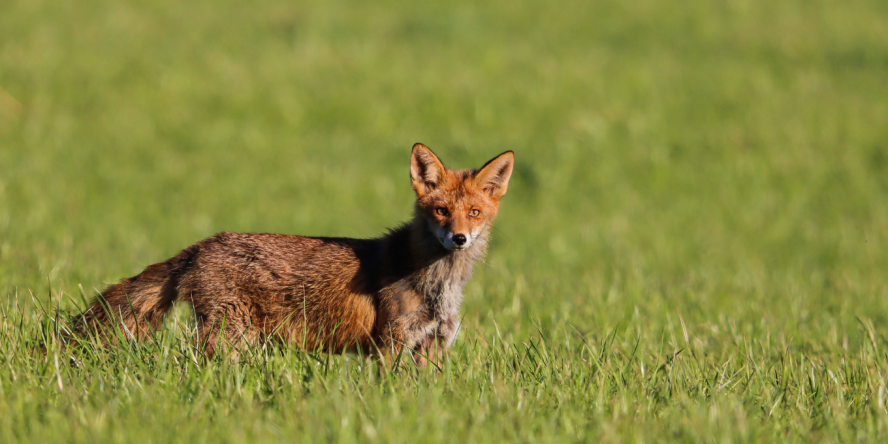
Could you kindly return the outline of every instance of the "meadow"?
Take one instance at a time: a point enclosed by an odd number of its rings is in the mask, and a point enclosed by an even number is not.
[[[301,442],[702,442],[884,442],[888,437],[888,5],[884,0],[814,1],[712,0],[422,2],[165,0],[6,0],[0,4],[0,442],[232,443]],[[516,170],[499,215],[487,259],[466,288],[462,331],[443,369],[418,370],[405,362],[393,372],[379,372],[371,361],[270,344],[254,347],[238,361],[200,359],[188,307],[179,307],[150,341],[99,348],[61,349],[67,318],[104,287],[221,230],[372,237],[412,216],[408,152],[415,141],[429,145],[450,168],[476,167],[503,150],[516,151]]]

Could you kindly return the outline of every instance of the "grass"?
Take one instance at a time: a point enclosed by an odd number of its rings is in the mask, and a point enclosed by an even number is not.
[[[583,2],[387,2],[72,1],[6,1],[0,24],[0,442],[454,442],[882,442],[888,434],[885,401],[888,366],[888,82],[888,4],[879,1]],[[105,286],[220,230],[370,237],[410,217],[409,148],[416,141],[427,143],[451,167],[477,166],[507,148],[517,152],[516,171],[501,210],[489,255],[467,287],[462,333],[441,373],[402,367],[397,374],[377,373],[365,359],[259,346],[238,363],[197,358],[192,321],[181,307],[152,341],[102,350],[85,348],[74,366],[58,346],[59,320]],[[32,347],[48,343],[45,357]]]

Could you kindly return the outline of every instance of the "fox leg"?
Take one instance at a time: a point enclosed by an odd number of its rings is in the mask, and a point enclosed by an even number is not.
[[[397,361],[405,359],[415,358],[415,349],[429,333],[430,322],[424,313],[413,312],[398,317],[388,323],[383,328],[377,344],[378,349],[377,356],[382,363],[390,367]]]
[[[437,330],[438,334],[442,339],[448,349],[453,344],[461,327],[461,323],[457,319],[453,318],[440,323]]]
[[[442,337],[435,334],[428,337],[419,344],[414,347],[413,356],[417,366],[424,369],[430,361],[434,366],[440,366],[443,356],[447,349],[446,342]]]
[[[257,342],[258,336],[254,329],[250,328],[243,328],[237,325],[227,325],[221,326],[210,322],[201,326],[199,330],[199,337],[207,357],[211,358],[217,353],[223,353],[230,359],[234,360],[238,359],[240,353],[244,348]]]
[[[403,333],[403,326],[398,322],[394,322],[384,329],[382,334],[376,342],[376,352],[374,356],[382,366],[391,369],[394,362],[401,357],[405,350],[405,336]]]
[[[460,322],[453,320],[441,322],[433,334],[428,336],[418,344],[414,349],[413,357],[418,366],[422,368],[431,362],[438,367],[443,363],[443,359],[455,338],[460,326]]]
[[[199,343],[203,346],[207,357],[212,357],[218,352],[226,353],[230,359],[237,359],[241,350],[246,346],[256,343],[258,336],[258,331],[252,326],[250,314],[246,304],[230,300],[221,303],[217,302],[209,306],[195,307],[195,312],[199,323],[198,336]]]

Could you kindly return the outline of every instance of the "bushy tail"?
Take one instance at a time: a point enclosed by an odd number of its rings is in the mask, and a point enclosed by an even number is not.
[[[165,262],[152,265],[136,276],[124,279],[108,288],[99,296],[90,305],[78,318],[81,325],[81,331],[85,329],[98,333],[102,336],[115,336],[114,327],[118,326],[127,339],[144,339],[151,330],[161,325],[164,316],[178,297],[178,278],[183,270],[182,266],[192,252],[185,250],[177,256]]]

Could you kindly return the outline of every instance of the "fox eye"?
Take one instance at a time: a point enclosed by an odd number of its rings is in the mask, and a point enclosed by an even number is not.
[[[480,216],[481,211],[477,209],[473,209],[469,212],[469,216],[474,218]]]
[[[441,215],[439,216],[445,217],[449,216],[449,214],[448,210],[442,207],[440,207],[435,209],[436,214]]]

